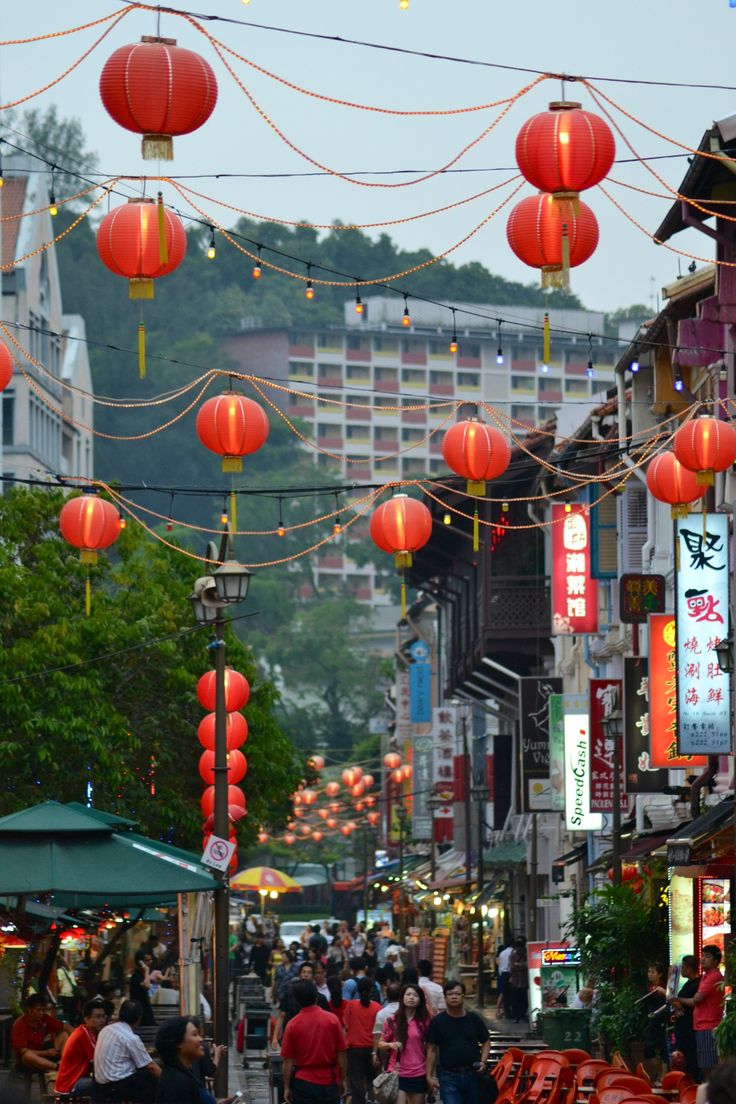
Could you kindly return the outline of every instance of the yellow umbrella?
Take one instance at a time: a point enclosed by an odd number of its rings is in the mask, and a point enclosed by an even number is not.
[[[246,869],[240,872],[230,881],[230,889],[249,890],[257,891],[261,898],[261,913],[263,914],[266,895],[276,896],[281,893],[296,892],[302,892],[302,886],[294,879],[285,873],[270,867],[260,866]]]

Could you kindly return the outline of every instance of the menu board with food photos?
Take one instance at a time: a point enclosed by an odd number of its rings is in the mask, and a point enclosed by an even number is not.
[[[701,946],[716,945],[723,953],[725,949],[726,937],[731,935],[731,916],[730,883],[729,879],[701,878],[700,883],[700,933]]]

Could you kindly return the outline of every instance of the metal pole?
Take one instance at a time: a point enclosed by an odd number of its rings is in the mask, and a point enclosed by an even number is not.
[[[437,848],[435,830],[434,810],[432,807],[431,812],[432,819],[431,830],[430,874],[430,884],[433,885],[436,880],[436,868]],[[436,912],[433,904],[430,910],[430,926],[432,933],[436,926]],[[437,891],[433,887],[432,892],[432,902]]]
[[[478,822],[478,855],[477,862],[478,882],[477,915],[478,949],[477,989],[477,1006],[483,1008],[485,1003],[484,998],[484,920],[480,898],[483,889],[484,879],[484,796],[479,796],[477,812]]]
[[[531,834],[530,867],[528,911],[528,941],[537,941],[537,908],[538,886],[538,835],[537,812],[532,813]]]
[[[219,615],[215,622],[215,756],[214,773],[215,779],[214,834],[223,839],[228,840],[227,724],[225,685],[225,660],[224,619]],[[214,1014],[213,1033],[215,1046],[229,1044],[229,946],[229,883],[227,870],[216,875],[222,887],[214,893]],[[228,1061],[224,1060],[218,1063],[214,1087],[216,1096],[220,1098],[228,1095]]]
[[[463,708],[462,723],[463,743],[464,785],[465,831],[466,871],[465,887],[466,899],[470,892],[472,881],[472,871],[471,867],[472,861],[471,802],[471,782],[470,759],[467,732],[467,717]]]
[[[400,796],[400,802],[398,811],[399,827],[399,893],[398,897],[399,911],[399,942],[403,945],[405,934],[405,917],[403,905],[404,895],[403,891],[404,879],[404,811],[403,800]]]
[[[368,884],[368,852],[369,854],[368,841],[369,835],[367,826],[364,830],[363,840],[364,844],[363,849],[363,874],[364,880],[363,901],[364,923],[367,931],[368,921],[368,901],[369,897]]]
[[[621,853],[620,835],[621,829],[620,775],[621,771],[621,740],[620,725],[615,725],[613,736],[614,751],[613,760],[613,808],[612,819],[613,829],[612,852],[613,884],[620,885],[622,880]]]

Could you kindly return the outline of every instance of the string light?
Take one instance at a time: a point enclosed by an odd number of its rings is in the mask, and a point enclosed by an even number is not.
[[[679,360],[680,351],[678,347],[675,351],[673,359],[674,388],[678,393],[683,391],[685,386],[681,371]]]
[[[307,281],[305,291],[305,297],[308,301],[312,301],[314,298],[314,290],[311,278],[311,264],[307,264]]]
[[[54,167],[52,167],[51,173],[50,184],[49,207],[49,212],[52,217],[58,215],[58,208],[55,197],[54,176]]]
[[[262,274],[261,259],[261,245],[257,245],[257,260],[253,267],[251,275],[254,280],[260,279]]]
[[[210,238],[209,245],[207,251],[207,257],[211,260],[215,259],[216,255],[216,250],[215,231],[213,226],[211,224],[210,229]]]
[[[279,522],[277,531],[277,535],[282,539],[285,535],[285,529],[283,521],[282,510],[282,500],[280,497],[278,501],[279,505]]]
[[[404,307],[402,319],[402,325],[406,328],[411,325],[411,319],[409,310],[408,305],[408,296],[404,293]]]
[[[361,315],[364,313],[364,308],[357,285],[356,286],[355,309],[356,314]]]
[[[629,367],[631,372],[634,374],[638,373],[640,369],[640,363],[638,357],[638,351],[636,351],[634,357],[630,363]]]
[[[443,517],[443,523],[447,526],[452,525],[452,518],[450,513],[446,512]]]
[[[336,510],[335,521],[333,525],[333,534],[336,536],[342,532],[342,527],[339,510],[340,508],[339,496],[336,492],[335,497],[335,502]]]
[[[586,371],[586,375],[591,380],[594,376],[593,352],[592,341],[592,335],[588,334],[588,359]]]
[[[222,510],[221,509],[220,521],[223,526],[227,526],[228,522],[227,501],[228,500],[224,500]]]
[[[408,10],[410,0],[399,0],[399,6],[400,10],[404,11]]]
[[[450,354],[456,354],[458,350],[458,342],[456,330],[456,313],[455,308],[451,308],[453,323],[453,331],[449,347]]]
[[[498,325],[497,334],[498,345],[497,349],[496,360],[497,365],[503,365],[505,360],[502,345],[501,333],[502,319],[497,320]]]

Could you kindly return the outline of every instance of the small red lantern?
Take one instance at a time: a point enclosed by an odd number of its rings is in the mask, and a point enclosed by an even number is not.
[[[396,567],[403,572],[404,568],[411,567],[413,553],[425,545],[431,536],[432,520],[430,511],[424,504],[403,494],[398,494],[382,504],[373,512],[370,522],[370,535],[377,547],[383,551],[394,554]],[[402,618],[406,618],[406,585],[402,573],[401,590],[401,606]]]
[[[326,784],[324,788],[324,792],[326,796],[330,797],[334,797],[338,795],[340,790],[340,786],[338,782],[332,781]]]
[[[306,810],[300,807],[294,809],[294,815],[299,818],[303,817],[305,814]]]
[[[549,110],[533,116],[522,126],[516,141],[516,160],[522,174],[528,182],[541,191],[552,193],[558,198],[576,198],[579,192],[594,186],[604,179],[610,170],[615,157],[615,142],[611,129],[601,117],[582,109],[580,102],[550,102]]]
[[[129,298],[134,299],[152,299],[154,295],[154,280],[172,272],[179,266],[185,256],[187,243],[185,231],[179,218],[172,212],[150,199],[135,198],[111,211],[101,220],[96,239],[98,254],[103,264],[116,275],[127,278],[129,282]],[[163,219],[161,232],[158,226]]]
[[[305,788],[301,794],[301,801],[307,806],[313,805],[317,799],[317,793],[313,789]]]
[[[413,773],[413,769],[411,764],[405,764],[401,769],[403,780],[407,781],[411,778]]]
[[[341,826],[340,831],[343,836],[348,837],[354,829],[348,824],[344,824],[346,825]]]
[[[384,755],[383,761],[384,767],[389,770],[395,769],[401,765],[402,759],[401,755],[395,752],[390,752]]]
[[[0,342],[0,393],[8,386],[12,379],[14,368],[14,358],[6,343]]]
[[[646,476],[647,486],[651,494],[658,500],[671,505],[672,518],[685,517],[689,514],[688,506],[702,497],[706,491],[706,485],[698,483],[696,474],[683,467],[672,451],[665,451],[656,456],[649,465]]]
[[[226,714],[227,751],[231,751],[242,746],[248,738],[248,726],[246,718],[240,713],[235,712]],[[198,726],[197,735],[200,743],[206,750],[215,751],[215,722],[216,714],[213,712],[204,717]]]
[[[372,826],[376,826],[379,822],[380,818],[380,813],[375,811],[367,813],[366,818],[368,824]]]
[[[354,805],[354,810],[357,812],[362,812],[365,807],[365,802],[362,800],[357,800]]]
[[[348,787],[353,787],[359,782],[362,777],[362,768],[358,766],[353,766],[343,770],[341,777],[344,784]]]
[[[68,500],[62,508],[59,517],[59,525],[62,536],[71,544],[80,550],[80,558],[83,563],[92,564],[97,563],[97,552],[112,545],[118,538],[121,527],[121,521],[117,509],[109,502],[95,495],[82,495]]]
[[[236,749],[228,753],[227,760],[227,773],[228,783],[234,785],[242,780],[247,772],[247,761],[243,753]],[[199,764],[199,773],[205,783],[213,786],[215,779],[214,769],[215,761],[215,755],[213,751],[206,750],[201,753]]]
[[[334,829],[337,825],[337,821],[334,817],[329,817],[325,822],[327,828]]]
[[[569,286],[569,268],[578,266],[589,259],[598,244],[599,234],[596,217],[586,204],[569,200],[557,200],[550,192],[523,199],[512,210],[507,226],[507,240],[512,250],[521,261],[532,267],[539,268],[542,274],[542,287],[558,287],[565,288]]]
[[[362,780],[364,784],[366,789],[370,789],[374,784],[374,779],[373,775],[369,774],[365,774]]]
[[[326,808],[322,808],[317,810],[317,814],[321,819],[325,820],[329,817],[329,812]]]
[[[113,119],[123,128],[142,135],[142,157],[151,160],[171,160],[173,156],[173,137],[189,133],[201,127],[211,115],[217,100],[217,84],[214,72],[206,60],[192,51],[177,46],[176,40],[144,36],[139,44],[129,44],[116,49],[104,65],[100,78],[100,95],[104,106]]]
[[[302,797],[301,793],[297,791],[292,796],[292,802],[294,806],[300,806],[302,802]]]
[[[258,403],[237,392],[227,392],[206,401],[198,411],[195,426],[198,437],[204,446],[213,452],[222,455],[222,472],[242,472],[242,457],[253,453],[260,449],[268,437],[269,423],[265,412]]]
[[[289,846],[293,845],[296,841],[296,836],[292,833],[286,833],[283,838],[283,842]]]
[[[446,463],[453,471],[467,480],[466,490],[469,495],[478,496],[486,495],[486,481],[502,475],[508,468],[511,457],[511,448],[506,436],[497,428],[476,418],[461,421],[452,426],[445,434],[442,443],[442,453]]]
[[[377,799],[375,795],[368,795],[365,799],[365,805],[370,808],[376,804]]]
[[[338,814],[341,810],[341,806],[339,802],[331,802],[328,807],[329,811],[334,814]]]
[[[308,761],[308,765],[314,770],[318,772],[324,769],[325,763],[325,759],[320,755],[315,755],[310,757]]]
[[[228,806],[235,806],[245,810],[247,809],[246,798],[241,789],[235,785],[228,785]],[[215,789],[214,785],[210,785],[202,794],[200,806],[203,814],[206,817],[214,812]]]
[[[324,835],[323,831],[317,830],[313,830],[311,837],[313,841],[318,843],[323,839]]]
[[[247,679],[243,675],[231,668],[225,668],[225,708],[228,713],[232,713],[245,707],[249,699],[250,689]],[[209,711],[214,711],[216,707],[216,672],[212,669],[200,677],[197,684],[197,697],[203,708]]]
[[[696,474],[698,484],[706,486],[714,484],[714,472],[728,470],[736,461],[736,430],[731,423],[708,416],[700,416],[691,419],[678,429],[673,438],[673,450],[677,459],[683,467]]]
[[[404,779],[403,767],[400,767],[393,770],[390,775],[391,779],[394,783],[399,784],[403,783]]]
[[[366,787],[364,782],[362,779],[361,781],[352,786],[350,790],[351,796],[354,798],[358,798],[362,797],[365,792]]]
[[[268,832],[263,831],[258,833],[257,838],[258,842],[262,844],[267,842],[269,838]]]

